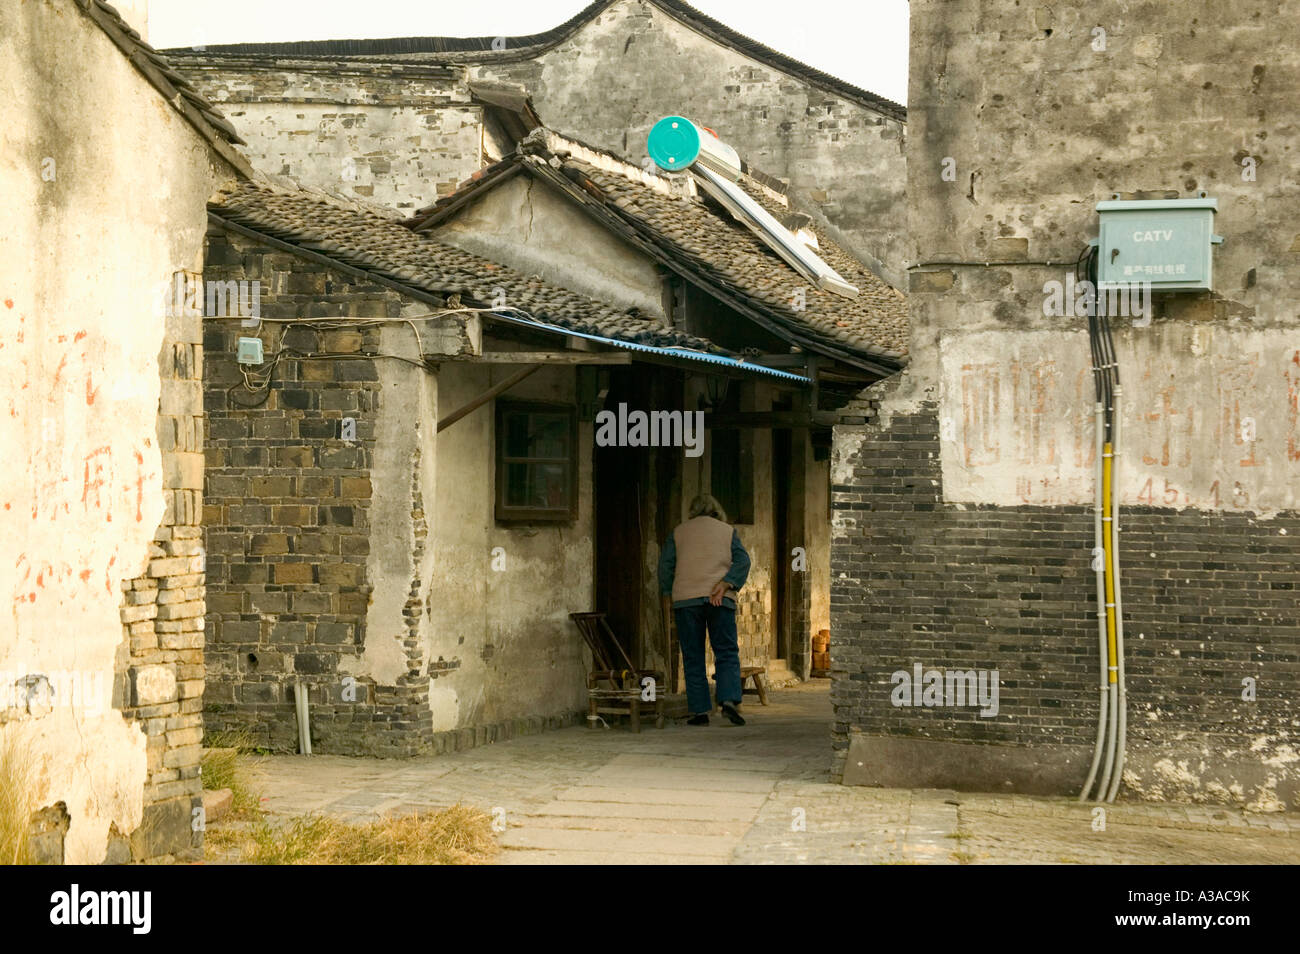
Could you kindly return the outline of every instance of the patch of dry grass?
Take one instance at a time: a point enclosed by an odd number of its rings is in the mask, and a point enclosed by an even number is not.
[[[201,775],[204,789],[210,790],[231,789],[233,797],[232,813],[236,816],[246,816],[257,811],[260,806],[260,793],[255,786],[246,753],[252,748],[251,740],[244,732],[212,733],[201,759]]]
[[[256,774],[248,753],[256,751],[248,734],[237,732],[210,733],[202,759],[203,788],[210,790],[231,788],[235,802],[230,815],[207,826],[203,837],[209,861],[265,865],[487,864],[498,850],[489,814],[460,804],[437,811],[389,817],[372,823],[352,824],[325,816],[309,815],[274,825],[261,808],[261,793],[256,784]]]
[[[31,775],[31,760],[26,748],[12,739],[0,738],[0,864],[9,865],[31,864],[30,829],[32,810],[30,789]]]
[[[498,850],[489,814],[466,806],[456,805],[439,811],[393,816],[372,823],[352,824],[318,814],[297,818],[278,828],[264,821],[252,827],[211,830],[205,835],[214,848],[243,863],[265,865],[321,864],[326,865],[452,865],[488,863]]]

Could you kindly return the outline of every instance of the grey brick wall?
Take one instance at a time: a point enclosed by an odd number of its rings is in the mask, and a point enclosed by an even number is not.
[[[1090,567],[1093,516],[1089,507],[1005,507],[944,504],[935,405],[874,423],[876,400],[866,398],[861,411],[874,422],[836,429],[837,473],[852,477],[833,485],[832,592],[834,743],[841,775],[852,734],[1026,748],[1037,752],[1045,774],[1075,746],[1091,750],[1096,726],[1098,664],[1094,574]],[[1128,793],[1150,797],[1297,803],[1300,776],[1285,760],[1295,736],[1295,705],[1300,696],[1300,621],[1295,612],[1296,567],[1300,564],[1300,515],[1289,513],[1267,520],[1240,513],[1125,507],[1120,515],[1129,705]],[[982,719],[976,709],[894,707],[889,674],[919,662],[927,668],[998,669],[1001,680],[999,715]],[[1081,786],[1088,764],[1074,761],[1062,775]],[[1256,700],[1243,701],[1243,678],[1256,680]]]
[[[379,351],[379,328],[360,326],[367,319],[398,316],[402,298],[381,286],[360,284],[297,257],[215,231],[209,234],[208,280],[261,280],[262,326],[257,330],[242,329],[238,320],[208,320],[206,331],[207,476],[203,515],[209,578],[207,730],[244,730],[255,744],[284,752],[298,748],[293,689],[299,678],[309,694],[314,749],[326,752],[392,755],[412,754],[432,744],[426,680],[418,679],[423,659],[413,634],[405,642],[411,674],[388,687],[366,676],[352,676],[365,643],[367,612],[374,581],[368,578],[376,414],[380,398],[378,370],[362,353]],[[238,336],[261,335],[268,356],[285,346],[304,353],[358,354],[354,360],[281,360],[264,405],[243,408],[231,396],[231,388],[251,403],[234,356]],[[284,318],[352,317],[359,324],[335,331],[281,324]],[[412,521],[424,519],[417,488],[412,493]],[[355,440],[343,440],[344,418],[355,425]],[[413,592],[410,612],[420,612],[418,592]]]

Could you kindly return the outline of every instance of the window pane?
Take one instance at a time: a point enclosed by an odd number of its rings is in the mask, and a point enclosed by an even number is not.
[[[528,465],[520,463],[507,463],[505,470],[505,498],[507,506],[516,507],[528,506]]]
[[[569,420],[568,415],[546,414],[531,414],[530,445],[528,456],[538,458],[568,458]]]
[[[529,415],[525,413],[511,413],[505,416],[505,452],[507,457],[529,457],[529,440],[528,435]]]
[[[567,465],[558,464],[538,464],[530,465],[531,475],[530,483],[531,497],[530,506],[549,509],[568,509],[568,496],[566,475]]]
[[[496,490],[496,515],[498,520],[509,521],[523,520],[567,521],[572,519],[571,505],[575,494],[576,468],[573,430],[576,422],[575,411],[552,405],[502,402],[498,406],[496,434],[499,475]]]
[[[569,455],[570,420],[568,416],[549,413],[532,413],[521,412],[505,415],[505,453],[508,458],[555,458],[566,459]]]

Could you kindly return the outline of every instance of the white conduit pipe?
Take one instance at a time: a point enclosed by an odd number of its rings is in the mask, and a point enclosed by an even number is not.
[[[1121,784],[1125,759],[1127,719],[1123,630],[1119,554],[1119,468],[1121,433],[1121,404],[1122,388],[1117,384],[1114,391],[1111,498],[1112,512],[1111,528],[1114,607],[1116,635],[1118,734],[1114,771],[1106,797],[1106,802],[1113,802]]]
[[[1097,733],[1092,761],[1086,780],[1078,797],[1078,801],[1085,801],[1092,788],[1101,761],[1107,723],[1108,662],[1107,617],[1105,606],[1104,585],[1105,562],[1103,548],[1102,493],[1103,439],[1103,405],[1099,400],[1094,406],[1095,463],[1094,547],[1092,551],[1092,560],[1096,567],[1097,609],[1100,663],[1099,668],[1099,712]]]
[[[311,744],[307,695],[303,688],[301,678],[295,678],[295,705],[298,725],[300,753],[304,755],[311,755]]]

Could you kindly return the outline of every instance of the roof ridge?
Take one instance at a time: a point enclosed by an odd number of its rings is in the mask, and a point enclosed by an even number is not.
[[[168,52],[184,56],[203,55],[271,55],[336,58],[340,56],[369,57],[435,55],[466,60],[509,60],[527,58],[564,42],[619,0],[596,0],[560,25],[538,33],[511,37],[401,37],[366,39],[297,41],[225,44],[205,47],[201,52],[190,48],[171,48]],[[906,121],[907,107],[807,64],[748,37],[680,0],[644,0],[674,19],[751,58],[900,121]]]

